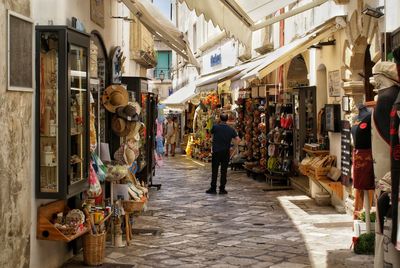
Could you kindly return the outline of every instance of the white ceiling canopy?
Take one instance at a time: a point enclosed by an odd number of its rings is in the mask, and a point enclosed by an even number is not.
[[[239,7],[251,20],[253,25],[259,21],[264,19],[268,16],[285,7],[297,1],[298,0],[220,0],[224,3],[230,5]]]
[[[268,20],[267,17],[273,14],[282,8],[284,8],[291,4],[298,2],[298,0],[178,0],[182,3],[185,2],[189,9],[195,11],[197,16],[203,15],[206,21],[211,21],[215,27],[219,27],[247,47],[251,47],[251,42],[252,32],[263,28],[268,25],[297,14],[327,2],[329,0],[314,0],[303,6],[289,11],[287,15],[282,15]]]

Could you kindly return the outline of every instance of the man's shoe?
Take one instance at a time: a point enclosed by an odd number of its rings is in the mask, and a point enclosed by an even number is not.
[[[229,193],[224,189],[220,189],[219,194],[223,194],[224,195]]]
[[[212,188],[209,189],[205,192],[208,194],[217,194],[216,189]]]

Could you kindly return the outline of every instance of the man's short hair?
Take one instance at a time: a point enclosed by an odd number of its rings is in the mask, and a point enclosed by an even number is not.
[[[226,122],[228,119],[228,115],[226,114],[221,114],[220,117],[221,121]]]

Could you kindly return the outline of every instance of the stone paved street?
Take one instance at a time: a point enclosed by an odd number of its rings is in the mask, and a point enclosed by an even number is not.
[[[158,171],[153,183],[162,182],[161,190],[152,189],[147,212],[136,219],[134,230],[158,230],[153,234],[145,233],[134,235],[133,245],[123,248],[106,247],[106,263],[131,264],[125,267],[291,267],[343,267],[331,260],[327,266],[327,260],[349,248],[351,241],[351,216],[339,214],[331,207],[319,207],[309,198],[294,190],[278,191],[263,191],[268,184],[248,178],[243,171],[228,171],[228,195],[206,195],[205,190],[209,187],[210,169],[208,164],[193,161],[180,154],[164,161],[165,165]],[[80,257],[65,267],[78,267]]]

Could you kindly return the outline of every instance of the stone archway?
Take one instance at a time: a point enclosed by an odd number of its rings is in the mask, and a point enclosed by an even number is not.
[[[308,72],[307,65],[303,56],[304,55],[299,54],[292,59],[288,65],[287,74],[287,86],[290,88],[301,86],[307,86],[309,85]]]
[[[380,57],[378,23],[376,19],[359,13],[363,9],[358,8],[351,16],[347,26],[345,29],[346,37],[343,48],[343,57],[342,78],[344,82],[343,87],[345,94],[353,97],[353,106],[365,101],[366,93],[365,89],[367,84],[366,79],[369,79],[370,70],[365,70],[366,59],[366,55],[376,62]],[[367,94],[370,101],[371,94]],[[362,2],[358,4],[362,6]]]

